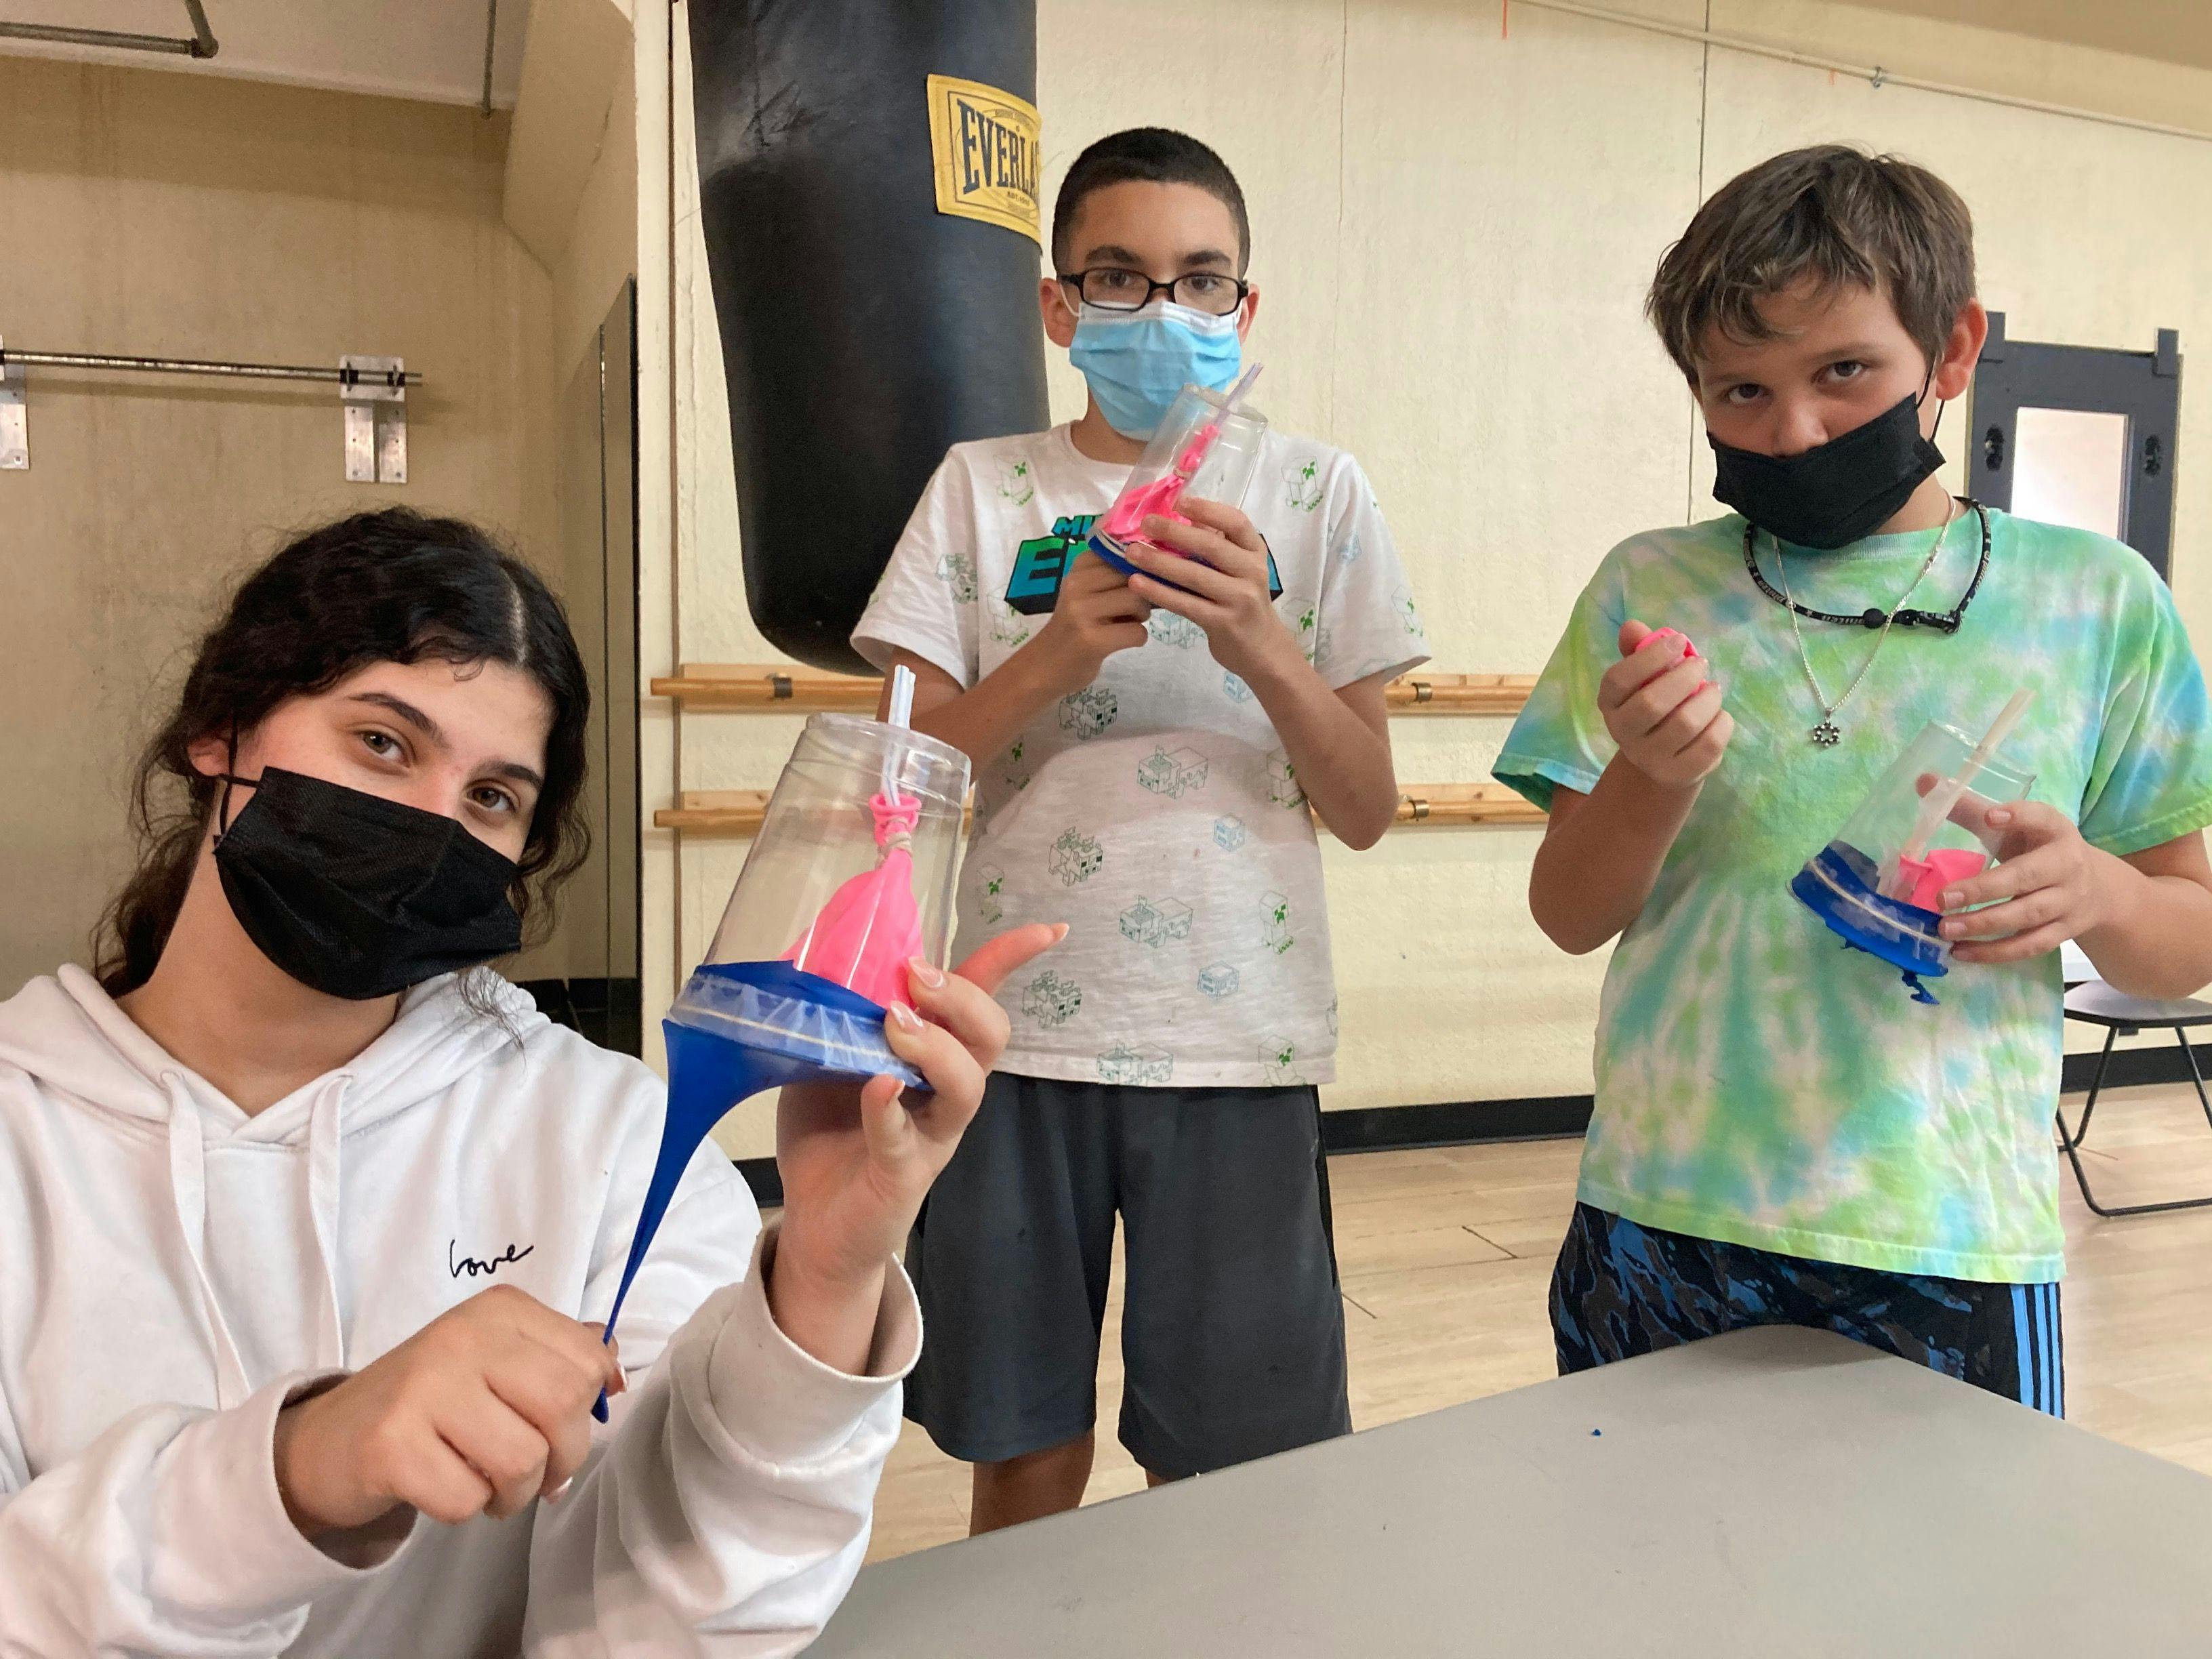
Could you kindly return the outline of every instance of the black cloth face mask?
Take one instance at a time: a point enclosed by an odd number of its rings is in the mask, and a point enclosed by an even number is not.
[[[225,788],[214,854],[224,892],[245,933],[273,963],[311,989],[349,1000],[368,1000],[511,953],[520,947],[522,925],[509,896],[519,868],[454,819],[324,781],[270,767],[252,781],[223,774]],[[228,814],[232,785],[246,785],[256,792],[233,822]]]
[[[1707,434],[1717,459],[1714,498],[1741,513],[1752,524],[1793,546],[1826,550],[1840,548],[1872,532],[1901,508],[1922,483],[1943,465],[1943,454],[1919,430],[1918,414],[1921,396],[1909,395],[1885,413],[1816,447],[1787,458],[1765,455],[1726,445]]]

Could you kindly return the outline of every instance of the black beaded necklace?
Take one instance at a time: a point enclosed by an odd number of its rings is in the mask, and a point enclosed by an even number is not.
[[[1980,552],[1977,569],[1965,593],[1949,611],[1940,613],[1902,607],[1893,613],[1875,607],[1856,615],[1826,612],[1802,605],[1777,589],[1765,578],[1757,563],[1754,526],[1747,520],[1743,543],[1744,562],[1752,579],[1765,597],[1804,618],[1841,626],[1860,626],[1871,631],[1890,626],[1925,627],[1945,635],[1955,634],[1988,569],[1991,550],[1991,532],[1988,512],[1978,500],[1960,498],[1978,516],[1980,531]]]

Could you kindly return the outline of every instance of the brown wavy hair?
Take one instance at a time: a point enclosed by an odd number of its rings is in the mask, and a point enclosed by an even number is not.
[[[1681,238],[1663,255],[1647,296],[1646,313],[1694,392],[1698,385],[1697,354],[1709,328],[1747,344],[1774,337],[1759,309],[1760,302],[1810,276],[1826,290],[1848,285],[1886,294],[1904,327],[1933,364],[1941,358],[1952,328],[1976,290],[1972,220],[1965,201],[1936,174],[1894,155],[1870,155],[1850,145],[1832,143],[1787,152],[1735,176],[1699,208]]]
[[[580,809],[590,693],[584,667],[561,604],[535,572],[483,530],[464,520],[392,508],[348,517],[299,536],[242,581],[220,621],[201,641],[178,701],[137,763],[131,794],[131,824],[140,850],[137,870],[107,908],[94,938],[94,975],[117,997],[147,982],[164,950],[194,874],[220,785],[193,767],[190,750],[203,739],[249,731],[289,698],[317,695],[373,662],[503,663],[533,678],[553,708],[544,776],[511,896],[532,939],[550,927],[552,894],[588,855],[589,835]]]

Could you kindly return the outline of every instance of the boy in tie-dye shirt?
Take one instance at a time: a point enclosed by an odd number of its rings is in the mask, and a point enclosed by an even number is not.
[[[2212,881],[2200,831],[2212,818],[2212,750],[2203,681],[2167,590],[2140,556],[2114,541],[1955,501],[1934,477],[1941,410],[1968,389],[1988,325],[1974,294],[1971,217],[1948,186],[1911,164],[1834,145],[1781,155],[1736,178],[1705,205],[1658,269],[1649,311],[1703,410],[1728,517],[1631,538],[1601,563],[1495,769],[1553,816],[1530,885],[1533,914],[1557,944],[1580,953],[1618,939],[1601,1002],[1594,1108],[1572,1224],[1554,1277],[1551,1309],[1563,1372],[1761,1322],[1828,1328],[2057,1414],[2063,1411],[2058,1288],[2063,1260],[2051,1123],[2062,1062],[2059,945],[2076,939],[2106,981],[2130,994],[2179,997],[2212,980]],[[1844,948],[1789,888],[1906,744],[1931,720],[1979,733],[2021,686],[2036,699],[2002,753],[2035,775],[2027,799],[1961,808],[1999,861],[1942,895],[1956,964],[1929,1006],[1911,1001],[1894,968]]]

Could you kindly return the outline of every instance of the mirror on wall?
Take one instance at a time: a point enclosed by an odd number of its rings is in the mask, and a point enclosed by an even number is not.
[[[1991,312],[1990,333],[1974,377],[1968,489],[1973,497],[2020,516],[2090,530],[2136,547],[2162,576],[2169,576],[2181,361],[2177,331],[2159,330],[2152,351],[2138,351],[2007,339],[2003,313]]]

